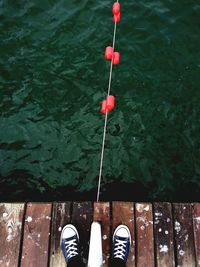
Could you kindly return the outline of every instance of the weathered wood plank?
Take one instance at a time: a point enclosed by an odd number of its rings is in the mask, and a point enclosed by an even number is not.
[[[21,266],[24,267],[43,267],[47,266],[48,262],[48,252],[49,244],[50,230],[51,214],[52,204],[48,203],[28,203],[27,206],[25,223],[24,232],[23,249],[22,253]]]
[[[136,211],[136,238],[137,242],[136,247],[136,265],[139,267],[153,267],[155,266],[154,255],[154,246],[153,225],[153,219],[152,208],[152,204],[148,203],[136,203],[135,207]]]
[[[84,262],[86,263],[88,258],[89,248],[90,232],[91,226],[93,219],[93,207],[92,202],[75,202],[73,203],[72,216],[72,224],[77,228],[79,235],[80,240],[81,256]]]
[[[21,237],[22,227],[22,222],[24,214],[24,206],[26,206],[22,203],[14,204],[4,203],[0,203],[0,267],[6,267],[4,266],[12,267],[16,267],[18,266],[19,254]]]
[[[135,265],[135,240],[134,221],[134,204],[131,202],[117,202],[117,201],[112,203],[112,230],[113,234],[115,229],[118,225],[122,224],[127,225],[129,229],[131,234],[131,244],[129,256],[126,266],[129,267],[134,267]]]
[[[193,227],[194,235],[195,245],[196,261],[196,266],[199,267],[200,267],[200,203],[194,203],[193,206]]]
[[[175,203],[177,204],[173,204],[174,208],[174,226],[175,232],[174,230],[175,235],[176,257],[176,262],[177,266],[184,267],[195,267],[195,256],[194,241],[193,230],[192,213],[191,204],[183,204]]]
[[[174,254],[173,233],[173,225],[172,212],[172,208],[170,203],[154,203],[154,231],[155,243],[157,267],[174,267],[175,265]]]
[[[94,221],[100,222],[101,223],[102,237],[103,256],[104,267],[108,267],[108,263],[110,255],[110,245],[109,247],[110,239],[110,206],[109,202],[95,202],[94,205],[94,213],[93,217]]]
[[[71,220],[70,214],[71,202],[66,202],[64,203],[53,203],[52,223],[51,232],[51,238],[50,257],[50,267],[66,267],[66,263],[61,250],[60,245],[60,237],[62,229],[65,225],[70,223],[70,218]]]

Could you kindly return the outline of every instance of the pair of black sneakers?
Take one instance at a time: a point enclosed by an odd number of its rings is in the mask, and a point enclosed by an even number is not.
[[[129,229],[126,225],[119,225],[115,230],[113,235],[112,242],[112,258],[115,259],[120,259],[126,263],[128,258],[131,242],[131,237]],[[79,235],[77,230],[75,226],[71,224],[67,224],[62,230],[61,236],[60,239],[60,243],[63,254],[65,258],[66,263],[68,263],[72,258],[80,255],[79,246]]]

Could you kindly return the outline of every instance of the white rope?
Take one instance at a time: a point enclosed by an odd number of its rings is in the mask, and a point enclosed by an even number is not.
[[[108,112],[106,110],[105,119],[103,134],[102,147],[101,153],[100,166],[99,172],[98,185],[97,196],[96,200],[98,203],[99,199],[100,191],[102,175],[103,163],[104,154],[105,146],[106,133],[107,127],[108,116]],[[111,88],[112,74],[113,66],[112,61],[111,59],[110,72],[109,76],[108,89],[107,96],[111,95],[110,94]],[[113,42],[113,52],[115,47],[116,33],[116,26],[117,22],[115,22],[114,25]],[[118,3],[118,0],[117,1]]]
[[[98,185],[97,196],[97,200],[96,200],[98,203],[99,199],[100,190],[101,182],[102,174],[103,160],[104,156],[105,142],[106,135],[107,123],[108,114],[106,111],[105,120],[103,135],[102,147],[101,154],[100,167],[99,174]]]

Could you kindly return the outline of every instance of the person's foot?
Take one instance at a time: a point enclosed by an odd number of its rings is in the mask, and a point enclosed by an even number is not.
[[[67,262],[74,257],[79,255],[79,237],[77,229],[71,224],[67,224],[63,229],[61,233],[60,242],[61,248],[66,261]]]
[[[127,261],[131,243],[131,237],[130,232],[127,226],[125,225],[119,225],[115,230],[113,235],[112,254],[113,259],[120,259],[124,261],[125,262]]]

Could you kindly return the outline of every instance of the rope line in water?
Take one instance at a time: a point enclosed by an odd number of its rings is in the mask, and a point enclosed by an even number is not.
[[[103,132],[102,146],[101,153],[100,165],[99,172],[98,184],[97,193],[96,201],[99,202],[100,189],[101,185],[102,175],[103,163],[105,147],[106,134],[108,118],[108,110],[106,110],[105,117],[104,127]],[[112,76],[113,68],[113,63],[111,59],[110,70],[108,85],[108,89],[107,96],[109,96],[111,91]],[[113,41],[112,47],[114,52],[116,37],[117,23],[115,20],[114,24]],[[119,1],[120,0],[115,1],[118,3]]]

